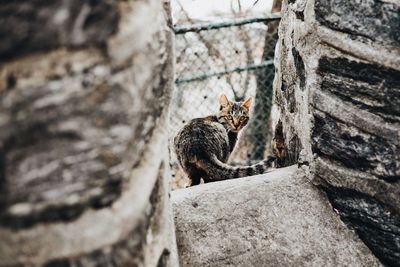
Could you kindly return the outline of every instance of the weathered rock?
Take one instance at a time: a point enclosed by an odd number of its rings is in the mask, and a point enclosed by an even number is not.
[[[0,8],[0,34],[4,37],[0,49],[0,126],[0,266],[40,265],[57,266],[176,266],[175,240],[169,198],[169,174],[166,129],[170,92],[173,82],[173,36],[167,24],[168,17],[159,1],[72,1],[21,1],[2,4]]]
[[[334,208],[338,210],[344,222],[353,229],[378,258],[385,264],[398,266],[400,259],[400,78],[400,50],[399,45],[400,5],[399,1],[362,1],[298,0],[284,2],[282,18],[279,31],[280,37],[276,52],[276,74],[274,84],[275,102],[279,111],[278,117],[274,118],[276,146],[282,155],[278,162],[283,166],[297,163],[310,166],[309,179],[326,192]]]
[[[355,233],[347,228],[332,208],[324,193],[321,192],[306,179],[303,171],[294,166],[273,171],[267,174],[251,177],[201,185],[171,192],[176,226],[177,241],[181,266],[328,266],[381,266],[379,262],[365,245],[360,241]]]
[[[352,39],[357,39],[363,42],[369,42],[371,41],[385,45],[392,45],[396,47],[400,46],[400,6],[393,1],[361,1],[361,2],[341,0],[319,0],[315,2],[315,18],[320,24],[339,32],[351,34]]]
[[[2,36],[2,41],[0,45],[0,58],[9,58],[19,56],[25,53],[36,51],[44,51],[62,46],[73,47],[95,45],[99,45],[105,43],[110,35],[117,31],[118,23],[120,17],[118,14],[118,1],[114,0],[101,1],[59,0],[49,2],[41,0],[33,1],[2,1],[0,8],[0,36]]]

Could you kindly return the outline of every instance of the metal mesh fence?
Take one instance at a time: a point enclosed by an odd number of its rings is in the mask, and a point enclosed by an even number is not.
[[[255,100],[252,113],[252,117],[247,127],[243,130],[236,148],[231,157],[231,161],[244,164],[262,159],[269,146],[269,117],[272,100],[272,84],[274,75],[273,58],[279,20],[279,15],[269,17],[245,19],[239,19],[214,23],[179,26],[175,27],[176,49],[176,86],[172,99],[170,118],[170,135],[173,136],[185,123],[194,118],[215,114],[219,109],[218,101],[220,94],[226,94],[230,99],[243,100],[248,96],[253,96]],[[171,159],[172,172],[175,180],[179,180],[183,174],[179,172],[175,156],[172,152]],[[182,184],[172,187],[182,187]]]

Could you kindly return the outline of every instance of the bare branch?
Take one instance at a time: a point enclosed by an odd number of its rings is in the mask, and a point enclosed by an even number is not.
[[[272,8],[271,13],[280,12],[281,10],[282,0],[274,0],[272,6]]]

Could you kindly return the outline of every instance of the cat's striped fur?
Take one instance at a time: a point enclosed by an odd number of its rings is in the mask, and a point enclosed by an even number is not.
[[[247,123],[249,119],[249,110],[252,99],[250,98],[243,102],[230,102],[224,94],[220,98],[220,109],[217,115],[194,119],[184,126],[178,133],[174,139],[175,150],[180,164],[182,168],[192,181],[192,185],[196,185],[200,183],[200,179],[203,178],[204,182],[210,182],[261,174],[265,172],[270,168],[275,157],[271,156],[257,164],[250,166],[233,166],[226,164],[230,155],[234,148],[238,137],[238,133]]]

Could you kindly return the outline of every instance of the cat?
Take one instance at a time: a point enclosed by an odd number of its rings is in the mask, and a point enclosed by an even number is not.
[[[173,141],[176,154],[181,167],[191,180],[191,185],[199,185],[202,177],[205,183],[243,177],[248,176],[265,173],[275,160],[275,156],[270,156],[265,160],[251,166],[238,166],[236,167],[226,164],[230,155],[234,148],[237,141],[239,131],[245,127],[249,120],[249,112],[252,101],[251,96],[242,102],[231,102],[225,95],[221,95],[219,99],[220,108],[218,114],[194,119],[189,122],[178,132]]]

